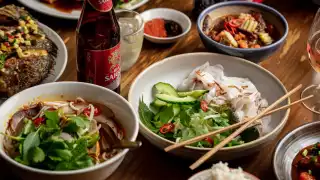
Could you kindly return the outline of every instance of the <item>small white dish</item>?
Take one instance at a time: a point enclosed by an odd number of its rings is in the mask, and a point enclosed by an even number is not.
[[[206,169],[208,170],[204,170],[199,172],[195,174],[187,180],[212,180],[212,174],[211,169]],[[246,172],[244,172],[246,176],[246,178],[250,179],[251,180],[259,180],[258,178]]]
[[[152,36],[145,33],[144,34],[145,38],[150,41],[154,43],[164,44],[177,42],[180,39],[187,35],[191,28],[192,23],[189,17],[183,13],[179,11],[173,9],[165,8],[154,8],[156,9],[151,9],[143,12],[141,15],[145,23],[153,19],[157,18],[161,18],[174,21],[179,24],[182,28],[182,32],[180,35],[172,37],[168,37],[164,38]]]

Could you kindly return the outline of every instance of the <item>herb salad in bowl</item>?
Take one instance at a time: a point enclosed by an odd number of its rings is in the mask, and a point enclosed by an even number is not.
[[[140,132],[153,144],[162,149],[170,145],[187,140],[192,138],[233,124],[255,116],[272,102],[286,93],[286,90],[278,79],[270,73],[262,68],[252,63],[239,58],[224,55],[209,53],[191,53],[168,58],[157,63],[148,68],[138,76],[132,85],[128,97],[129,101],[140,115]],[[286,122],[289,110],[276,113],[263,118],[253,126],[235,138],[217,153],[211,160],[229,160],[245,156],[257,151],[275,137],[280,131]],[[193,159],[197,159],[207,151],[230,135],[233,131],[229,131],[204,139],[201,141],[179,149],[169,152],[178,156]],[[273,86],[272,94],[268,89]],[[281,105],[286,105],[289,101],[281,103]]]

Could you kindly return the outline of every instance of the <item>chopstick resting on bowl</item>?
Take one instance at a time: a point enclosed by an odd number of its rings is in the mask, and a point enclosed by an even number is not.
[[[215,131],[212,131],[206,134],[201,135],[185,141],[178,143],[176,143],[165,148],[164,150],[167,152],[168,152],[175,149],[198,142],[208,137],[225,132],[226,131],[231,130],[237,128],[246,123],[250,121],[252,119],[246,119],[244,120],[226,127],[220,129]],[[292,103],[278,108],[267,112],[263,117],[284,109],[290,108],[292,106],[296,104],[304,101],[309,99],[313,97],[313,95],[310,95],[310,96],[303,98]]]
[[[253,118],[252,118],[229,136],[221,142],[214,147],[200,158],[194,163],[189,167],[189,168],[193,170],[200,166],[203,163],[213,155],[220,149],[223,147],[233,139],[246,129],[254,122],[264,116],[267,112],[271,110],[284,100],[290,96],[294,93],[298,91],[302,86],[302,84],[300,84],[292,90],[280,98],[257,115]]]

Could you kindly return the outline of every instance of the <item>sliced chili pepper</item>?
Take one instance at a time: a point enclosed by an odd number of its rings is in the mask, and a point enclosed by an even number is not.
[[[44,123],[45,118],[43,117],[39,117],[35,119],[34,118],[33,123],[37,126],[39,126],[43,121]]]
[[[13,39],[15,37],[13,35],[9,34],[7,34],[8,38]]]
[[[205,101],[203,99],[200,103],[200,105],[201,109],[205,112],[207,112],[208,108],[208,103]]]
[[[101,110],[99,108],[95,107],[94,108],[94,116],[97,116],[101,114]],[[86,116],[90,116],[91,110],[91,108],[87,107],[89,108],[85,108],[83,112]]]
[[[164,124],[160,129],[160,133],[165,134],[173,131],[174,127],[174,124],[172,123],[166,123],[168,124]]]
[[[6,47],[10,47],[10,46],[9,42],[4,42],[4,44]]]
[[[226,30],[227,31],[233,35],[236,33],[236,29],[230,26],[230,25],[227,21],[226,23],[225,21],[224,26]]]
[[[213,144],[213,140],[209,137],[207,137],[203,140],[211,144],[212,146]]]
[[[240,25],[244,22],[243,21],[242,19],[233,19],[229,21],[229,25],[232,27],[236,28],[240,26],[242,26]]]

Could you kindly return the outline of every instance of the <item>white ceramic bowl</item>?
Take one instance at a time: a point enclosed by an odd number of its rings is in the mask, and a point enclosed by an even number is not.
[[[162,38],[148,35],[149,34],[144,33],[145,38],[150,41],[154,43],[164,44],[169,43],[173,43],[177,41],[187,35],[191,28],[192,23],[188,16],[181,12],[173,9],[163,8],[154,8],[156,9],[151,9],[143,12],[141,15],[145,23],[153,19],[157,18],[161,18],[174,21],[179,24],[182,28],[182,34],[178,35],[178,36]]]
[[[187,180],[212,180],[212,174],[211,169],[206,169],[208,170],[204,170],[199,172],[195,174]],[[258,180],[260,179],[251,174],[246,172],[244,172],[246,177],[247,178],[251,180]]]
[[[119,122],[126,131],[126,137],[132,141],[136,140],[138,133],[138,118],[132,107],[130,105],[124,98],[112,91],[96,85],[77,82],[58,82],[54,83],[49,83],[33,87],[23,91],[13,96],[3,103],[0,108],[0,121],[2,125],[0,128],[0,132],[4,132],[7,126],[7,122],[12,114],[23,105],[37,98],[40,99],[45,99],[50,98],[51,100],[56,97],[61,97],[65,99],[73,99],[79,96],[86,100],[103,104],[112,109]],[[0,139],[0,156],[7,161],[9,165],[13,168],[13,172],[17,173],[22,179],[31,180],[104,180],[114,172],[120,164],[129,150],[125,149],[109,160],[105,162],[92,167],[78,170],[66,171],[51,171],[38,169],[23,165],[10,158],[3,150],[3,137],[1,134]]]
[[[153,100],[152,93],[152,89],[153,85],[159,82],[166,82],[171,84],[176,87],[183,79],[187,77],[194,68],[208,61],[211,65],[220,64],[224,67],[226,76],[247,77],[253,82],[264,98],[266,98],[269,104],[273,103],[287,92],[282,83],[271,73],[258,65],[243,59],[220,54],[208,53],[191,53],[189,54],[183,54],[167,58],[152,65],[143,71],[135,80],[131,86],[129,93],[128,98],[134,109],[138,112],[139,99],[143,96],[144,102],[149,105]],[[223,148],[215,154],[211,160],[220,160],[225,161],[249,155],[260,150],[265,145],[276,137],[280,132],[284,126],[288,118],[289,110],[272,114],[270,123],[266,126],[265,131],[268,133],[256,140],[238,146]],[[140,133],[153,144],[161,149],[173,144],[173,142],[159,136],[151,131],[140,121]],[[185,147],[169,152],[175,155],[186,158],[197,159],[209,150],[209,148]],[[289,99],[280,104],[279,106],[285,105],[289,103]]]

